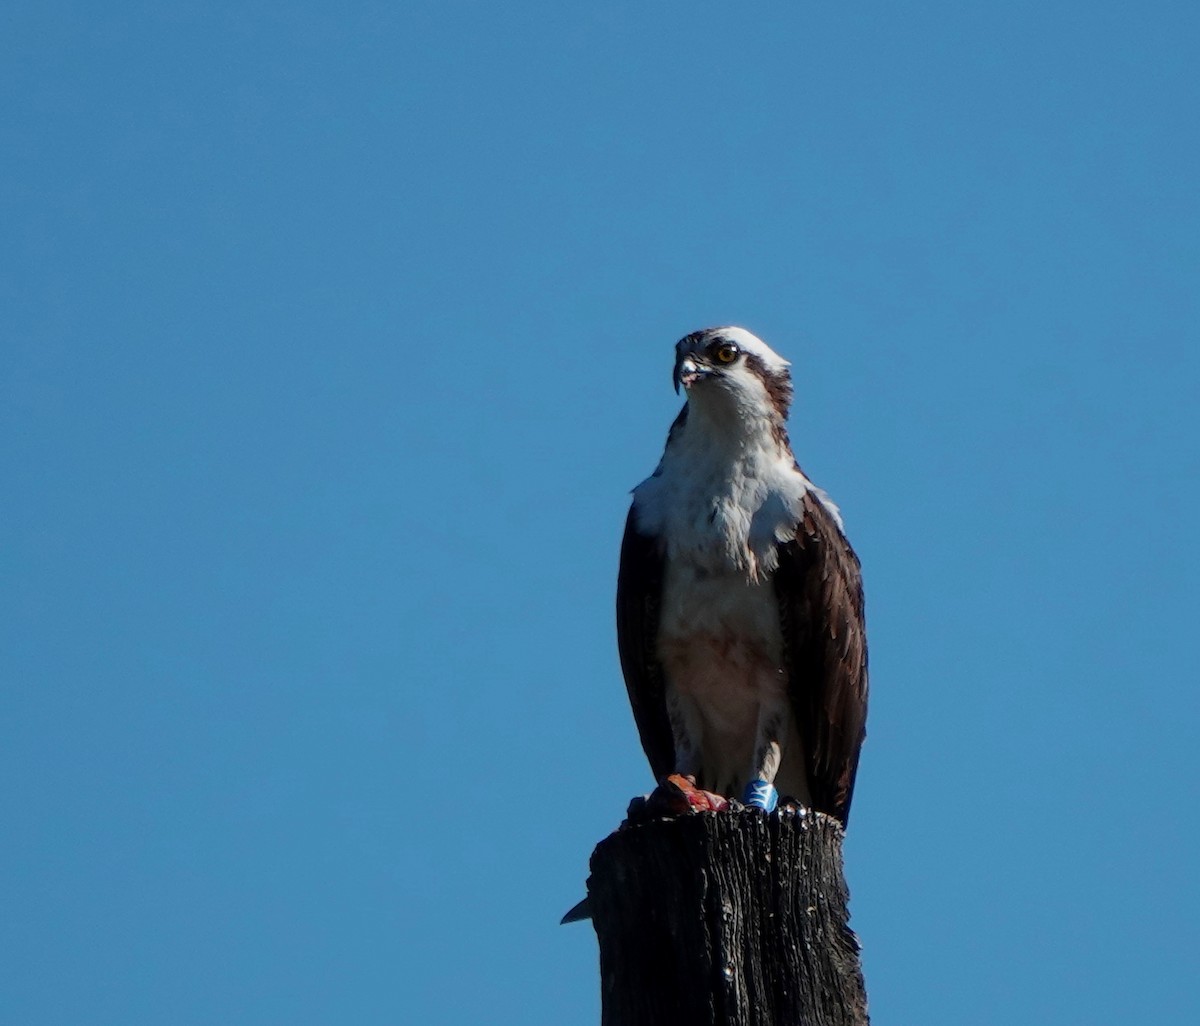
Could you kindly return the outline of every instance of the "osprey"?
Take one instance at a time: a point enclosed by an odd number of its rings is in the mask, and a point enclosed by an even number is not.
[[[657,780],[681,790],[691,807],[722,808],[725,794],[770,811],[780,796],[847,822],[865,724],[868,687],[864,608],[859,561],[847,540],[838,508],[803,474],[792,453],[785,425],[792,394],[789,363],[744,328],[723,327],[694,332],[677,343],[673,382],[686,390],[686,403],[670,429],[662,459],[653,474],[634,489],[621,550],[617,598],[617,623],[620,660],[641,742]]]

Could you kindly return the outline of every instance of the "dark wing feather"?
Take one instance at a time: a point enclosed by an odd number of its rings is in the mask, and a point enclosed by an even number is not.
[[[790,695],[805,751],[813,807],[847,822],[861,746],[864,741],[868,691],[867,653],[860,562],[830,513],[811,492],[805,496],[803,515],[793,538],[780,546],[775,585],[780,608]]]
[[[664,566],[664,558],[659,540],[638,530],[636,508],[630,508],[621,549],[616,605],[618,648],[627,690],[642,744],[656,779],[660,779],[674,771],[674,742],[666,705],[664,675],[657,653],[657,639]]]

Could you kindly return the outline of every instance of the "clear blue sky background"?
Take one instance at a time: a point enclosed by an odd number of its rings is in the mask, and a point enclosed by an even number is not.
[[[875,691],[846,858],[876,1024],[1115,1024],[1200,1022],[1196,674],[1200,230],[1200,12],[1177,3],[472,4],[10,4],[0,18],[0,320],[3,472],[0,1022],[17,1025],[596,1023],[599,1009],[595,940],[588,926],[558,927],[558,916],[582,894],[589,851],[650,783],[619,678],[610,605],[627,491],[653,468],[678,401],[669,388],[673,341],[706,324],[744,323],[793,360],[798,389],[792,436],[805,469],[841,503],[866,574]]]

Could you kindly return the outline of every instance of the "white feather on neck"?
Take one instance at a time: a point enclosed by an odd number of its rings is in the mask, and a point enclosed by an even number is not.
[[[778,413],[767,403],[738,391],[705,396],[705,401],[690,400],[687,419],[669,441],[657,472],[633,491],[641,528],[665,539],[668,561],[684,560],[710,573],[740,571],[758,580],[775,568],[775,545],[787,539],[801,515],[801,503],[811,484],[796,468],[793,455],[784,443]]]

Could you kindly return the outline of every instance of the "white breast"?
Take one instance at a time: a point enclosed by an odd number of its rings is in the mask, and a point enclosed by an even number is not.
[[[634,489],[639,527],[664,539],[666,562],[659,626],[658,651],[672,700],[686,722],[701,757],[700,772],[710,784],[733,789],[744,785],[754,752],[760,716],[787,711],[787,686],[778,606],[771,577],[776,565],[776,546],[794,533],[810,483],[796,468],[793,457],[768,433],[739,441],[690,423],[669,446],[657,473]],[[803,781],[792,784],[792,793],[800,793]]]
[[[665,539],[668,559],[689,562],[714,573],[738,569],[757,579],[773,570],[775,544],[788,538],[800,517],[803,497],[813,486],[796,467],[793,456],[766,433],[735,438],[702,423],[689,423],[669,445],[657,472],[633,490],[641,529]]]

